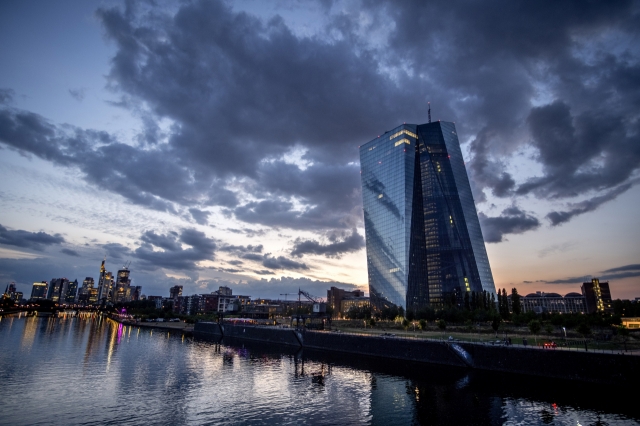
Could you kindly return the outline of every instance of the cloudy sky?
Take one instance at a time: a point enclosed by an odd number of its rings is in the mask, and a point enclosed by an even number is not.
[[[610,280],[614,299],[640,296],[640,4],[629,1],[605,2],[356,1],[207,1],[157,2],[7,0],[0,3],[0,283],[15,281],[28,296],[31,283],[56,277],[97,277],[102,257],[113,272],[130,260],[133,281],[145,294],[168,295],[169,285],[184,284],[186,294],[211,291],[226,283],[237,293],[270,298],[302,288],[321,297],[335,282],[346,288],[367,285],[358,146],[403,122],[425,123],[430,100],[434,119],[456,122],[497,286],[529,291],[575,292],[586,277],[595,276]]]

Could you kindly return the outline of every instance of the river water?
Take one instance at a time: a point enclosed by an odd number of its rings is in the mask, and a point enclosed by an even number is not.
[[[258,342],[213,342],[187,338],[178,333],[124,326],[111,320],[93,316],[50,318],[13,316],[0,318],[0,425],[300,425],[408,425],[413,424],[446,425],[617,425],[640,424],[640,410],[621,389],[504,374],[471,372],[464,369],[380,360],[266,345]]]

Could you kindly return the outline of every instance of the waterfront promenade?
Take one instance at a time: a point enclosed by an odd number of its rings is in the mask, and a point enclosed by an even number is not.
[[[298,348],[347,353],[396,361],[408,361],[523,375],[564,379],[569,380],[620,385],[625,382],[631,384],[640,380],[640,364],[638,357],[608,352],[547,349],[520,345],[498,345],[479,341],[473,342],[444,338],[418,338],[414,336],[398,336],[393,333],[385,334],[348,333],[344,332],[299,330],[274,326],[238,325],[200,322],[195,324],[194,333],[195,338],[224,339],[243,339],[290,346]]]

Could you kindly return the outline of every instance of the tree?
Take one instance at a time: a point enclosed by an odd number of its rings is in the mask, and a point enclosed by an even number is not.
[[[519,315],[521,312],[521,303],[520,296],[518,293],[516,288],[512,288],[512,310],[514,315]]]
[[[496,334],[496,339],[497,337],[497,332],[500,326],[501,322],[501,317],[498,315],[494,315],[492,320],[492,324],[491,325]]]
[[[509,319],[509,307],[506,289],[503,288],[502,291],[503,311],[503,317],[505,320]]]
[[[588,326],[586,322],[581,322],[583,323],[580,323],[576,330],[579,334],[583,335],[585,338],[591,334],[591,330],[589,326]]]
[[[464,297],[464,306],[467,311],[468,311],[471,309],[470,305],[470,301],[469,292],[465,292]]]
[[[426,320],[422,319],[419,320],[419,325],[421,330],[425,330],[427,326],[427,324]]]
[[[541,328],[541,326],[540,321],[536,320],[531,320],[528,325],[530,330],[533,335],[534,333],[534,339],[537,345],[537,340],[536,335],[540,332]]]
[[[443,335],[445,330],[447,326],[447,325],[445,321],[441,319],[441,321],[440,319],[437,324],[438,328],[443,332]]]
[[[550,337],[554,329],[554,328],[552,324],[547,322],[544,326],[545,331],[549,337]]]
[[[623,325],[618,327],[617,328],[617,332],[622,338],[625,350],[625,353],[627,350],[626,344],[629,334],[630,334],[628,329]]]
[[[580,323],[576,330],[579,333],[585,338],[584,345],[585,343],[585,351],[587,351],[588,350],[586,337],[590,335],[591,334],[591,330],[589,326],[588,326],[586,322],[581,322],[583,323]]]
[[[471,333],[473,331],[474,327],[473,321],[469,320],[468,319],[465,323],[465,327],[468,332]]]

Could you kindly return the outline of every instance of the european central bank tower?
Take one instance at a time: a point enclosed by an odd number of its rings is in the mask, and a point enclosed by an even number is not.
[[[454,123],[440,121],[420,125],[404,124],[361,146],[360,151],[368,274],[371,303],[376,310],[395,305],[404,309],[417,311],[429,306],[436,308],[460,301],[466,291],[495,293],[495,287],[473,198]]]

